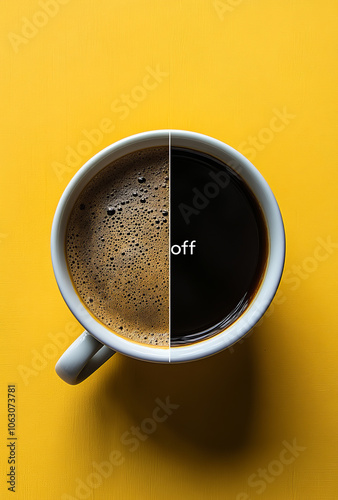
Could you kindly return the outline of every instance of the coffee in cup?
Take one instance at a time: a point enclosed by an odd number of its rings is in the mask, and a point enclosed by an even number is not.
[[[68,221],[66,236],[66,253],[68,268],[79,297],[93,316],[115,334],[134,342],[160,347],[179,347],[206,340],[222,331],[238,319],[251,303],[262,281],[267,261],[268,245],[267,229],[263,213],[255,196],[247,184],[235,170],[218,158],[200,151],[170,145],[141,149],[118,158],[95,175],[82,191],[75,202]]]
[[[169,167],[168,148],[164,146],[145,149],[128,154],[118,159],[100,171],[88,184],[82,192],[75,203],[68,222],[66,240],[66,252],[69,271],[80,298],[95,318],[117,334],[136,342],[162,347],[169,345]]]

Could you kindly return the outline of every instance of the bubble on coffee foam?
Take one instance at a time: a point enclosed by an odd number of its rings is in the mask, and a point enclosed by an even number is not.
[[[169,224],[167,224],[169,200],[168,148],[150,148],[124,157],[105,169],[94,178],[81,194],[70,217],[67,233],[67,257],[73,280],[81,297],[96,317],[113,330],[130,339],[147,344],[164,346],[169,344]],[[90,212],[83,210],[79,211],[77,207],[84,205],[90,200]],[[166,188],[158,191],[159,185]]]

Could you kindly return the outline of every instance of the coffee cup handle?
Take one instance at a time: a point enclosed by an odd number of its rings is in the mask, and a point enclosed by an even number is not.
[[[94,372],[112,356],[115,352],[94,338],[91,334],[86,331],[84,331],[70,346],[62,355],[56,364],[55,369],[60,378],[71,385],[75,385],[83,381]]]

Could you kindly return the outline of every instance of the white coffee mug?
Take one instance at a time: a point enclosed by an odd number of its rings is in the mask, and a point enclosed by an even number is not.
[[[173,363],[190,361],[212,355],[230,346],[241,339],[259,321],[274,297],[282,275],[285,257],[285,238],[283,222],[277,202],[268,184],[255,167],[239,152],[222,142],[208,136],[192,132],[179,130],[155,130],[134,135],[114,143],[98,153],[82,166],[67,186],[58,204],[52,225],[51,242],[52,262],[56,279],[63,298],[74,315],[86,330],[66,351],[56,364],[56,371],[61,378],[70,384],[76,384],[84,380],[115,353],[119,352],[138,359],[155,362]],[[245,181],[256,197],[264,214],[268,233],[269,250],[263,278],[254,298],[249,306],[237,320],[221,332],[212,337],[189,345],[161,348],[134,342],[115,334],[92,316],[82,302],[76,292],[68,270],[65,252],[66,227],[72,208],[81,191],[98,172],[119,157],[148,147],[170,145],[188,148],[210,154],[232,167]]]

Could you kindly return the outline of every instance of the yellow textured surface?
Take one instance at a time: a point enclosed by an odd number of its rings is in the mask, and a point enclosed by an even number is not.
[[[1,7],[1,102],[0,297],[1,310],[0,493],[1,499],[137,499],[252,500],[334,500],[338,498],[337,361],[338,334],[337,309],[338,238],[337,221],[337,60],[337,3],[333,0],[207,0],[103,0],[98,2],[83,0],[4,0]],[[197,131],[223,140],[246,154],[269,182],[282,209],[287,235],[287,261],[280,292],[260,326],[241,345],[208,359],[183,366],[156,366],[117,355],[88,380],[77,387],[68,386],[55,375],[54,364],[63,350],[81,331],[59,294],[52,272],[49,245],[51,222],[58,200],[71,177],[90,156],[116,140],[141,131],[168,127]],[[16,493],[8,492],[7,384],[16,384]],[[169,397],[177,406],[163,422],[154,423],[153,412],[165,419],[164,409],[154,410]],[[101,132],[89,143],[85,133],[100,128]],[[144,429],[139,438],[131,435],[134,427]]]

